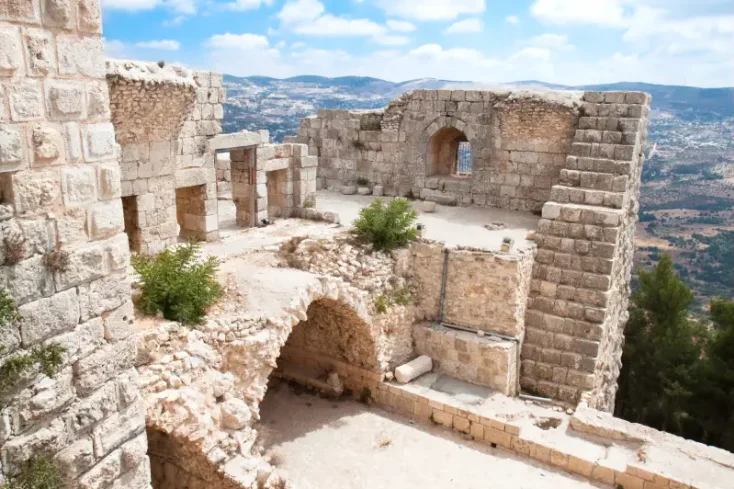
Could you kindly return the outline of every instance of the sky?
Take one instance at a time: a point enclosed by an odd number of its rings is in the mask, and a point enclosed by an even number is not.
[[[734,86],[734,0],[103,0],[105,50],[109,57],[170,62],[240,76],[258,75],[282,78],[304,74],[328,76],[369,76],[397,82],[428,77],[450,80],[495,83],[529,80],[574,85],[628,81],[708,87]]]

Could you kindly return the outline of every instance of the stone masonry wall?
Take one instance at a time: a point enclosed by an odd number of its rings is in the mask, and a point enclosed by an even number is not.
[[[538,246],[526,316],[527,333],[523,347],[521,384],[525,389],[576,404],[585,393],[591,405],[602,410],[612,410],[619,371],[632,261],[634,230],[637,218],[642,154],[647,133],[650,99],[648,94],[633,92],[586,92],[571,153],[561,174],[561,182],[551,190],[551,201],[545,204],[536,239]]]
[[[3,0],[0,4],[0,230],[0,286],[18,303],[23,319],[16,324],[3,326],[0,332],[0,364],[15,354],[43,343],[56,342],[65,347],[61,371],[52,379],[39,374],[28,377],[0,405],[0,486],[8,476],[16,475],[33,455],[43,454],[52,457],[69,486],[82,489],[113,488],[148,489],[150,481],[144,415],[133,367],[135,348],[130,282],[126,272],[129,256],[121,203],[119,151],[110,117],[101,34],[101,23],[99,0]],[[44,255],[55,250],[69,255],[69,269],[53,271],[44,264]]]
[[[107,81],[110,87],[112,116],[117,133],[117,141],[122,145],[122,196],[134,196],[136,214],[128,219],[135,224],[135,233],[128,229],[132,250],[151,254],[176,242],[179,234],[184,237],[193,237],[203,240],[214,240],[218,238],[218,227],[214,155],[208,145],[208,139],[221,132],[222,104],[227,91],[221,87],[222,75],[205,72],[193,72],[178,66],[131,61],[107,60]],[[195,187],[203,186],[197,212],[177,224],[176,189]]]
[[[522,339],[524,332],[525,303],[530,285],[531,271],[534,260],[534,250],[530,249],[509,254],[481,251],[449,250],[444,303],[443,321],[465,327],[470,327]],[[414,261],[414,281],[418,289],[417,298],[418,318],[432,320],[439,320],[441,287],[445,249],[441,243],[418,242],[411,245],[410,251]]]
[[[297,137],[287,141],[308,144],[310,154],[319,156],[319,177],[321,188],[336,189],[364,177],[376,185],[382,185],[390,195],[411,193],[425,199],[451,205],[478,205],[526,211],[539,211],[545,201],[549,200],[551,187],[558,182],[571,146],[579,115],[580,94],[575,92],[512,92],[420,90],[396,99],[382,112],[364,112],[340,110],[320,110],[317,116],[303,119]],[[472,173],[470,178],[434,175],[432,165],[433,137],[441,138],[447,129],[464,136],[472,148]]]

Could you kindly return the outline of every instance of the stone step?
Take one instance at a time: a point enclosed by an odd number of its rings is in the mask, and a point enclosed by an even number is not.
[[[621,209],[624,203],[624,193],[573,187],[558,185],[554,185],[551,190],[551,200],[560,203],[567,203],[608,207],[617,209]]]
[[[571,223],[591,224],[603,227],[619,227],[624,217],[624,212],[620,209],[610,208],[602,206],[593,206],[584,204],[564,203],[549,201],[544,204],[542,211],[542,217],[545,219],[558,220]]]
[[[584,130],[580,129],[576,131],[574,140],[575,142],[590,143],[599,143],[614,144],[633,145],[636,143],[638,135],[637,131],[602,130],[598,129],[588,129]]]
[[[576,141],[572,143],[571,154],[573,156],[615,160],[632,162],[636,155],[635,150],[636,146],[632,144],[619,144],[595,142],[578,142]]]
[[[606,158],[588,157],[571,155],[566,158],[566,169],[570,170],[587,171],[599,173],[608,173],[619,176],[624,175],[629,177],[633,164],[629,161],[618,161],[613,158]]]
[[[614,192],[625,192],[629,181],[629,177],[625,175],[617,175],[610,173],[563,169],[560,174],[560,184],[569,187],[577,187],[595,190],[600,190]]]

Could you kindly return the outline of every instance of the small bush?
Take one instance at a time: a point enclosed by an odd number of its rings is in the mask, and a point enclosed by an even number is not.
[[[413,300],[411,292],[407,287],[403,287],[393,291],[392,296],[395,304],[403,306],[411,304]]]
[[[222,296],[222,290],[215,277],[220,262],[213,256],[204,261],[198,261],[202,245],[194,242],[171,249],[167,249],[152,257],[143,255],[133,255],[132,262],[134,269],[140,276],[139,285],[142,292],[136,302],[139,309],[146,314],[154,315],[161,312],[166,319],[188,325],[201,323],[206,313],[205,309],[215,303]]]
[[[50,271],[55,272],[62,273],[67,271],[69,267],[70,263],[70,256],[68,252],[61,250],[57,250],[45,254],[43,258],[44,264]]]
[[[16,305],[12,298],[8,295],[6,291],[0,289],[0,327],[1,327],[18,320],[21,318]]]
[[[381,296],[378,296],[375,302],[375,306],[378,313],[386,313],[389,305],[389,301],[387,297],[383,295],[379,295]]]
[[[315,199],[313,198],[307,198],[303,203],[303,208],[309,209],[311,208],[315,208],[316,204]]]
[[[361,237],[372,243],[377,250],[390,250],[407,244],[418,236],[414,225],[417,219],[417,213],[407,200],[396,198],[386,204],[380,199],[376,199],[368,206],[362,209],[359,216],[354,222],[355,232]]]
[[[0,367],[0,408],[4,405],[4,399],[19,383],[23,378],[31,373],[36,368],[47,377],[52,378],[57,374],[59,369],[63,362],[62,354],[66,352],[66,348],[57,343],[51,343],[32,348],[29,352],[13,356],[5,361]]]
[[[66,487],[62,480],[57,468],[51,460],[45,456],[34,456],[26,465],[20,475],[12,479],[4,484],[1,489],[63,489]]]

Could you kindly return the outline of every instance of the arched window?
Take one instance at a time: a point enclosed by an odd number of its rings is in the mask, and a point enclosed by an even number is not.
[[[438,131],[431,139],[429,145],[429,174],[435,176],[469,176],[472,172],[472,163],[471,146],[465,134],[461,131],[452,127],[447,127]]]

